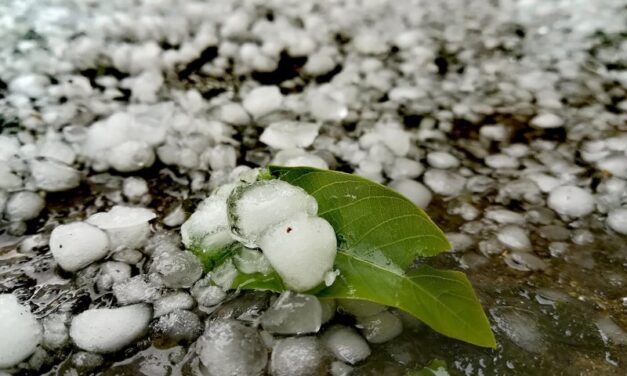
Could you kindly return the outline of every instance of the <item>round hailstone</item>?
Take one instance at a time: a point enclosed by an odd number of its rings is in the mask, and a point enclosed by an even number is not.
[[[318,332],[322,324],[322,305],[314,295],[298,294],[288,291],[282,293],[276,301],[265,311],[261,317],[261,324],[264,329],[270,333],[285,334],[295,334],[314,333]]]
[[[145,179],[138,177],[129,177],[124,179],[122,192],[128,199],[133,200],[138,200],[148,193],[149,191],[148,185]]]
[[[627,235],[627,208],[619,208],[614,210],[613,210],[608,214],[607,221],[607,225],[613,230],[623,235]]]
[[[188,248],[200,248],[204,250],[209,250],[220,249],[234,242],[228,221],[226,199],[216,195],[206,199],[200,204],[196,210],[181,227],[182,242]]]
[[[131,269],[130,265],[122,262],[112,261],[107,261],[101,265],[98,276],[96,280],[96,286],[98,287],[98,291],[101,292],[111,289],[114,284],[119,283],[131,277]]]
[[[248,375],[252,376],[261,375],[267,364],[267,350],[260,335],[256,329],[247,326],[238,321],[228,319],[209,322],[204,334],[197,340],[197,352],[201,363],[206,369],[204,373],[213,376]]]
[[[34,192],[26,191],[22,191],[11,194],[6,204],[5,214],[8,219],[12,221],[25,221],[33,219],[39,216],[40,212],[45,208],[45,201],[41,196]]]
[[[314,154],[309,153],[302,149],[288,149],[286,150],[282,150],[277,153],[272,161],[272,164],[291,167],[303,166],[324,169],[328,169],[329,167],[328,163],[322,158]]]
[[[150,233],[150,228],[149,221],[155,218],[156,214],[151,210],[146,208],[122,206],[116,205],[110,211],[97,213],[89,217],[86,222],[106,231],[109,236],[112,251],[117,251],[125,248],[132,249],[140,247],[148,237]]]
[[[529,123],[534,127],[543,129],[558,128],[564,125],[563,119],[556,115],[552,113],[545,113],[535,116]]]
[[[549,207],[558,213],[570,217],[583,217],[593,212],[595,207],[594,197],[588,192],[583,189],[576,186],[561,186],[552,190],[549,195],[547,203]]]
[[[120,172],[134,172],[151,166],[155,160],[155,155],[152,147],[144,142],[131,140],[122,143],[111,148],[107,155],[108,163],[115,169]]]
[[[520,227],[513,225],[509,225],[499,230],[497,234],[497,238],[501,243],[507,247],[512,250],[523,251],[528,251],[532,248],[531,242],[525,231]]]
[[[301,188],[279,180],[271,180],[269,181],[260,181],[244,186],[237,187],[230,195],[228,201],[228,211],[229,221],[233,235],[245,245],[250,248],[255,248],[260,235],[272,226],[293,216],[298,213],[306,213],[310,215],[317,215],[317,201]]]
[[[399,193],[403,195],[411,201],[417,206],[422,208],[426,208],[429,204],[432,198],[432,194],[427,187],[420,183],[412,180],[406,179],[401,179],[390,182],[390,187]]]
[[[401,320],[395,315],[388,311],[384,311],[377,314],[370,316],[357,318],[357,326],[365,337],[368,342],[377,344],[386,342],[401,334],[403,328]]]
[[[275,271],[280,275],[284,283],[291,289],[298,291],[306,291],[315,287],[324,281],[325,273],[331,272],[336,254],[337,242],[334,230],[326,220],[318,217],[310,217],[305,214],[301,213],[276,225],[263,234],[259,243],[262,250],[270,262]]]
[[[166,287],[174,288],[188,288],[202,276],[203,270],[202,266],[198,258],[189,252],[162,252],[155,257],[150,269],[161,277]]]
[[[460,161],[456,157],[449,153],[445,152],[430,152],[427,156],[427,161],[429,165],[435,168],[444,169],[456,168],[460,166]]]
[[[424,182],[434,193],[444,196],[457,196],[463,191],[466,180],[464,177],[458,174],[448,171],[436,169],[429,169],[424,176]]]
[[[277,342],[273,348],[270,363],[270,371],[273,376],[313,376],[326,374],[326,358],[325,353],[318,339],[314,337],[292,337]]]
[[[55,260],[59,265],[63,269],[71,272],[76,271],[92,263],[105,257],[109,250],[109,239],[106,233],[100,229],[84,222],[75,222],[69,224],[57,226],[52,232],[50,238],[50,249]]]
[[[11,81],[8,86],[9,91],[15,94],[20,94],[32,98],[37,98],[46,94],[46,87],[51,83],[49,78],[44,75],[31,73],[18,76]]]
[[[355,364],[367,358],[371,352],[367,343],[353,328],[337,325],[326,330],[321,337],[322,343],[337,359],[350,364]]]
[[[615,176],[623,179],[627,179],[627,156],[613,156],[602,160],[597,163],[597,167],[602,170],[608,171]]]
[[[81,177],[79,171],[63,163],[43,158],[36,158],[30,161],[30,165],[31,173],[34,179],[36,186],[40,189],[51,192],[65,191],[77,187],[80,183],[80,179]]]
[[[152,310],[148,305],[142,304],[137,304],[119,308],[105,309],[91,309],[83,312],[72,319],[70,330],[70,336],[76,345],[80,348],[87,351],[99,353],[108,353],[120,350],[134,341],[144,334],[152,317]]]
[[[313,123],[290,121],[281,121],[272,124],[264,130],[259,139],[263,143],[273,148],[278,149],[306,148],[312,144],[318,135],[320,126],[319,124]]]
[[[11,294],[0,294],[0,333],[2,333],[2,338],[0,341],[0,369],[13,367],[31,355],[42,340],[42,330],[41,326],[35,317],[30,311],[28,307],[20,304],[15,296]]]
[[[275,111],[279,109],[283,101],[283,96],[277,86],[261,86],[250,91],[244,98],[242,105],[254,118],[258,118]]]

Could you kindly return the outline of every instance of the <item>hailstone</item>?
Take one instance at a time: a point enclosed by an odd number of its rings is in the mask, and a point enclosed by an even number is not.
[[[247,247],[254,248],[258,246],[259,237],[272,226],[299,213],[304,213],[315,216],[318,208],[316,200],[301,188],[279,180],[271,180],[269,181],[259,181],[248,185],[237,187],[230,195],[228,201],[228,214],[232,232],[235,238]]]
[[[332,270],[336,254],[337,242],[334,230],[330,224],[322,218],[308,216],[304,213],[300,213],[277,224],[262,234],[258,244],[274,269],[281,277],[286,286],[295,291],[307,291],[322,283],[326,273]]]

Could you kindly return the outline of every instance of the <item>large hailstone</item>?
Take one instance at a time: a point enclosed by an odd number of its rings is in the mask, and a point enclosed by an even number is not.
[[[218,196],[213,196],[206,199],[199,205],[197,209],[181,227],[182,242],[188,248],[193,248],[197,247],[206,250],[220,249],[232,243],[235,240],[232,238],[227,216],[227,207],[226,200]]]
[[[268,181],[260,181],[236,188],[228,198],[228,211],[229,221],[234,237],[248,247],[253,248],[257,247],[259,238],[270,227],[299,213],[316,216],[318,207],[316,200],[301,188],[279,180],[272,180]]]
[[[103,258],[108,254],[110,247],[109,239],[106,233],[100,229],[84,222],[76,222],[58,226],[51,233],[49,245],[54,258],[61,268],[67,271],[74,272],[90,264]]]
[[[0,300],[0,369],[12,367],[24,360],[32,354],[41,341],[42,337],[42,329],[35,317],[26,306],[20,304],[15,296],[10,294],[1,294]]]
[[[272,266],[289,288],[295,291],[306,291],[315,287],[324,281],[325,274],[331,271],[335,260],[337,244],[335,233],[331,225],[324,219],[317,217],[311,217],[301,213],[285,220],[272,227],[261,236],[259,243],[260,247]]]

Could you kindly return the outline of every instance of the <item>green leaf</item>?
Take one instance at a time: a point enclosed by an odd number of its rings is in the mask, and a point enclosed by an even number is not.
[[[424,212],[405,197],[386,187],[355,175],[332,171],[303,167],[291,168],[287,167],[269,166],[269,172],[279,179],[300,187],[316,198],[319,206],[319,216],[329,221],[338,236],[340,250],[355,257],[402,271],[411,265],[418,256],[433,256],[452,248],[443,233]]]
[[[253,273],[249,274],[239,273],[233,282],[231,287],[235,289],[254,290],[265,290],[279,293],[286,290],[286,289],[280,277],[276,272],[272,272],[272,273],[265,275],[261,273]]]
[[[198,242],[194,242],[189,248],[188,250],[192,253],[198,257],[205,270],[206,271],[210,271],[217,266],[221,264],[230,257],[237,251],[240,249],[241,245],[238,243],[233,243],[229,245],[222,248],[212,249],[207,249],[200,246]]]
[[[470,283],[463,273],[455,271],[441,271],[425,265],[402,275],[376,264],[339,252],[336,258],[336,267],[342,272],[333,285],[317,294],[322,298],[361,299],[401,309],[416,317],[435,330],[447,336],[485,347],[495,347],[495,340],[488,321]]]
[[[469,282],[463,273],[451,271],[441,271],[425,266],[404,275],[404,271],[420,256],[432,256],[450,249],[450,245],[442,232],[423,211],[403,196],[381,185],[351,174],[311,168],[297,167],[293,168],[270,166],[269,171],[273,176],[304,189],[316,198],[319,206],[319,215],[327,220],[334,228],[340,242],[335,266],[341,271],[340,276],[332,286],[317,293],[321,297],[362,299],[399,308],[411,314],[442,334],[480,346],[495,347],[496,343],[487,318]]]
[[[427,366],[420,370],[416,370],[408,372],[405,376],[451,376],[447,370],[445,362],[441,360],[435,359]]]

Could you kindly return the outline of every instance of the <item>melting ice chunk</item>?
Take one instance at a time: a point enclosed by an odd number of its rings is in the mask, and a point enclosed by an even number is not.
[[[261,337],[255,329],[234,320],[227,319],[210,322],[204,333],[197,341],[197,350],[200,361],[206,369],[205,373],[212,376],[254,375],[260,375],[267,365],[267,350]]]
[[[213,196],[206,199],[200,204],[196,210],[181,227],[181,234],[184,245],[189,248],[197,247],[208,250],[223,248],[234,241],[231,234],[227,216],[227,205],[224,197]]]
[[[189,287],[200,278],[203,272],[202,266],[197,257],[188,252],[162,252],[155,257],[151,266],[151,270],[158,274],[162,279],[164,283],[167,287],[176,288]]]
[[[400,334],[403,328],[401,320],[389,311],[384,311],[371,316],[363,317],[358,318],[358,325],[368,342],[377,344],[387,342]]]
[[[27,307],[20,304],[15,296],[11,294],[2,294],[0,297],[0,333],[2,333],[0,344],[0,369],[12,367],[24,360],[32,353],[41,341],[42,337],[42,328],[34,316]]]
[[[314,337],[292,337],[277,342],[273,349],[271,358],[270,369],[272,375],[277,376],[313,376],[325,374],[325,369],[327,365],[325,353],[318,339]]]
[[[354,329],[344,326],[336,325],[326,330],[321,338],[323,345],[338,359],[350,364],[354,364],[363,360],[369,356],[371,352],[367,343]]]
[[[285,334],[295,334],[314,333],[318,331],[322,323],[322,311],[321,304],[315,296],[302,294],[297,294],[288,291],[281,294],[268,310],[265,311],[261,318],[261,324],[264,329],[272,333]]]

